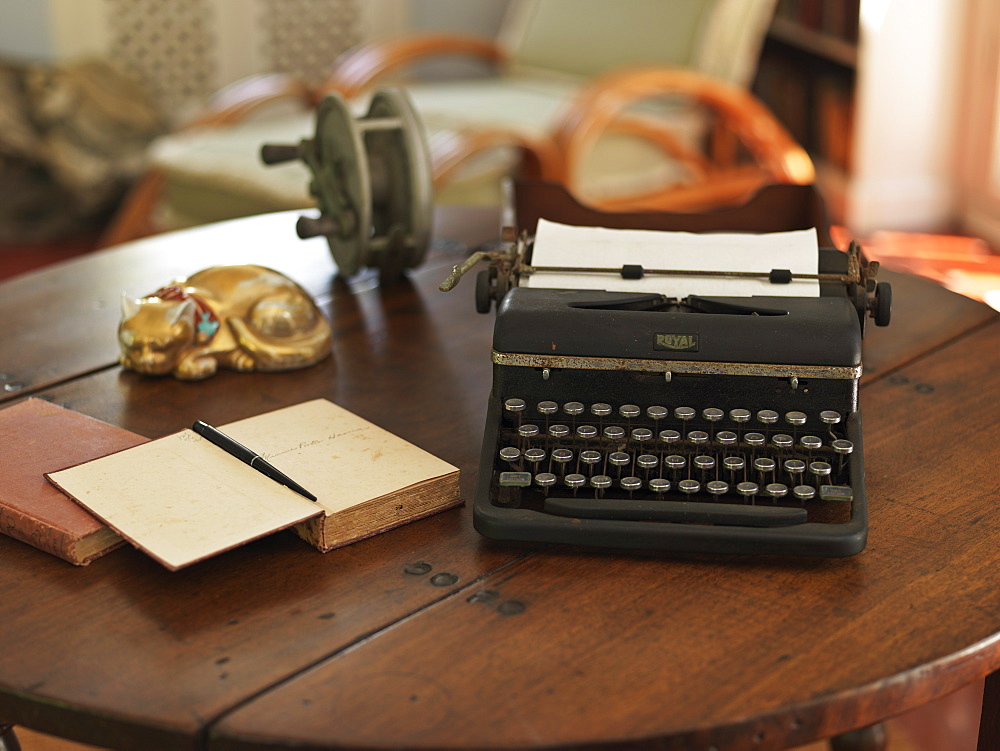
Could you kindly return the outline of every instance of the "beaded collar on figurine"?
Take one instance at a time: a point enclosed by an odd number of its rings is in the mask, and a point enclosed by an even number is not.
[[[220,325],[219,319],[214,312],[202,298],[177,285],[168,285],[155,292],[152,296],[168,301],[184,301],[189,300],[195,305],[196,329],[196,338],[199,343],[203,343],[212,339]]]

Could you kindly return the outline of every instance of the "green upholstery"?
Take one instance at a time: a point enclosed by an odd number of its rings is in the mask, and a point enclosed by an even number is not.
[[[645,65],[692,66],[711,11],[717,3],[703,0],[616,0],[608,2],[582,4],[577,0],[546,0],[531,3],[521,11],[528,17],[516,20],[521,26],[516,37],[505,39],[516,69],[551,71],[589,79],[615,67],[626,65]]]

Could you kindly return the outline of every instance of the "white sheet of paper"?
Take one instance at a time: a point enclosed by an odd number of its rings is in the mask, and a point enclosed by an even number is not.
[[[531,265],[612,268],[632,264],[651,269],[769,272],[773,269],[788,269],[793,273],[818,274],[818,237],[815,229],[760,234],[728,233],[697,234],[684,232],[576,227],[540,219],[536,231]],[[648,274],[637,280],[622,279],[620,273],[535,272],[522,281],[523,286],[539,288],[579,289],[656,293],[676,298],[699,296],[819,296],[819,285],[817,280],[794,280],[788,284],[772,284],[767,279]]]

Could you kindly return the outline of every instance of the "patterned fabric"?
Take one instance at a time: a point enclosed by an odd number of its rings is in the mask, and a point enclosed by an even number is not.
[[[202,0],[171,0],[167,2],[149,2],[145,0],[106,0],[107,20],[111,39],[108,52],[110,58],[141,81],[166,111],[173,111],[193,101],[203,101],[216,87],[216,63],[213,56],[216,41],[210,4]]]
[[[60,65],[0,64],[0,242],[39,242],[61,238],[89,226],[112,207],[132,179],[144,169],[146,148],[152,139],[164,131],[163,120],[141,86],[104,61],[88,60]]]
[[[362,41],[357,0],[258,0],[262,6],[261,24],[264,31],[264,51],[273,71],[294,74],[309,84],[316,85],[324,80],[334,60],[344,52]]]

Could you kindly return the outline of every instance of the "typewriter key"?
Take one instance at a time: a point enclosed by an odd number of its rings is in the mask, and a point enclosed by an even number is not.
[[[755,447],[759,447],[765,445],[765,437],[763,434],[755,432],[749,432],[744,437],[745,442],[749,445]]]
[[[815,497],[816,493],[815,489],[813,487],[805,485],[799,485],[794,487],[792,493],[796,499],[803,502],[811,500]]]
[[[675,471],[683,469],[686,465],[686,457],[679,455],[668,455],[664,460],[664,465],[668,468]]]
[[[581,415],[584,411],[584,406],[582,403],[575,401],[564,403],[563,410],[567,415],[574,416]]]
[[[556,402],[546,400],[538,403],[536,408],[539,413],[547,416],[554,414],[558,411],[558,406]]]
[[[504,410],[512,415],[516,415],[518,425],[520,425],[523,419],[523,413],[526,407],[526,402],[520,398],[507,398],[504,403]]]
[[[771,497],[775,499],[779,499],[785,497],[788,492],[788,488],[785,484],[779,483],[771,483],[766,485],[764,492]]]
[[[790,411],[785,414],[785,421],[790,424],[796,426],[801,426],[805,424],[807,420],[806,414],[800,411]]]
[[[631,419],[637,417],[642,413],[638,406],[631,404],[624,404],[619,407],[619,414],[623,417],[630,420]]]
[[[518,429],[518,434],[524,438],[529,438],[537,436],[540,432],[538,426],[534,424],[523,424]]]
[[[524,411],[526,407],[526,403],[523,399],[517,398],[510,398],[504,401],[504,406],[507,411],[514,413],[516,413]]]
[[[649,489],[653,492],[659,495],[665,493],[670,489],[671,485],[670,481],[663,478],[654,478],[649,481]]]
[[[669,412],[664,406],[654,405],[647,408],[646,413],[649,418],[655,421],[658,421],[664,419],[669,416]]]
[[[816,436],[807,435],[800,438],[800,445],[811,451],[816,450],[822,447],[822,440]]]
[[[854,445],[851,441],[844,439],[837,439],[831,442],[831,446],[836,453],[844,455],[847,455],[853,452]]]
[[[791,436],[786,434],[775,434],[772,438],[772,444],[779,449],[788,449],[794,446],[794,442]]]
[[[519,449],[515,447],[508,446],[501,449],[499,453],[501,459],[506,462],[513,464],[520,459],[521,453]]]
[[[677,419],[685,421],[690,421],[697,415],[696,410],[690,407],[682,406],[675,408],[674,415]]]
[[[853,500],[853,492],[850,486],[825,485],[821,485],[819,492],[821,500],[828,501],[844,501],[849,502]]]
[[[501,472],[498,480],[500,487],[527,487],[530,485],[532,476],[530,472],[518,472],[510,471],[508,472]]]
[[[679,491],[688,495],[691,495],[699,492],[701,486],[698,481],[690,479],[685,479],[678,482],[677,487]]]
[[[733,445],[738,441],[738,437],[736,433],[731,431],[720,431],[716,436],[716,440],[721,444],[726,446]]]
[[[535,483],[546,490],[556,484],[557,478],[554,474],[547,472],[537,473],[535,477]]]
[[[841,421],[841,416],[838,412],[830,410],[825,410],[820,412],[819,416],[821,421],[826,424],[832,425],[837,424]]]
[[[620,485],[622,489],[628,492],[630,496],[636,491],[642,489],[643,483],[639,477],[632,476],[628,476],[620,479]]]
[[[705,431],[697,430],[692,430],[687,435],[687,439],[692,443],[697,445],[706,444],[709,440],[709,435]]]
[[[579,460],[584,464],[592,467],[601,461],[603,457],[600,452],[592,450],[585,450],[579,453]]]
[[[772,424],[776,423],[779,417],[778,413],[773,410],[765,409],[757,412],[757,417],[758,421],[764,424]]]
[[[853,452],[854,446],[851,441],[844,439],[836,439],[831,442],[831,446],[838,455],[838,469],[842,471],[845,465],[846,456]]]
[[[775,470],[776,464],[774,460],[768,457],[758,457],[753,461],[754,468],[759,472],[763,474],[767,474],[771,473]]]
[[[681,435],[678,431],[671,429],[667,429],[659,432],[659,440],[664,443],[675,443],[681,441]]]
[[[563,438],[569,435],[570,431],[569,427],[563,424],[554,424],[549,427],[548,432],[549,436],[556,438]]]
[[[701,455],[694,457],[693,462],[695,467],[700,470],[707,471],[713,469],[716,465],[716,461],[714,457],[706,455]]]
[[[537,464],[545,460],[547,454],[545,450],[540,448],[530,448],[525,451],[523,455],[526,461]]]
[[[727,483],[719,480],[714,480],[706,483],[706,488],[707,492],[714,496],[718,497],[725,494],[728,490],[729,487]]]
[[[619,426],[607,426],[603,432],[604,437],[613,441],[619,441],[623,439],[625,435],[625,429]]]
[[[659,459],[655,455],[643,454],[636,459],[637,466],[647,471],[657,467],[659,463]]]
[[[730,472],[737,472],[742,471],[745,467],[745,460],[739,456],[728,456],[723,459],[723,467]]]
[[[592,415],[600,417],[606,417],[612,413],[612,408],[609,404],[603,403],[594,403],[591,407],[590,411]]]
[[[755,482],[739,482],[736,487],[737,492],[745,498],[752,501],[759,491],[759,487]]]
[[[734,409],[729,412],[731,420],[738,423],[744,423],[749,421],[751,414],[747,409]]]
[[[584,475],[576,473],[566,474],[563,481],[565,485],[575,491],[579,488],[586,484],[586,478]]]
[[[705,408],[702,413],[704,419],[710,422],[716,422],[722,420],[725,414],[722,409],[714,408]]]
[[[609,462],[614,466],[619,467],[625,466],[631,463],[631,457],[628,453],[617,451],[611,453],[608,457]]]
[[[785,461],[783,465],[784,469],[791,477],[793,482],[797,483],[801,481],[801,477],[806,468],[805,462],[798,459],[790,459]]]
[[[602,495],[604,490],[612,486],[612,480],[609,476],[603,475],[595,475],[590,478],[590,484],[598,496]]]
[[[590,425],[579,425],[576,430],[576,434],[579,438],[586,439],[590,439],[595,438],[598,434],[597,427]]]
[[[653,432],[646,428],[636,428],[631,431],[631,438],[636,441],[641,442],[651,441],[653,437]]]
[[[573,460],[573,453],[571,450],[563,448],[552,449],[551,456],[553,461],[561,465],[564,465]]]
[[[809,464],[809,472],[818,478],[829,476],[833,470],[829,463],[822,461],[814,461]]]

